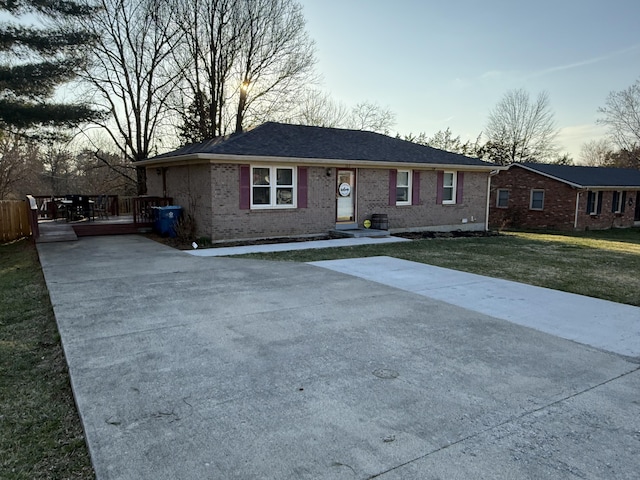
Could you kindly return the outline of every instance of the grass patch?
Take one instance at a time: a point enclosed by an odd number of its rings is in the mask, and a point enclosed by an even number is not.
[[[52,308],[35,247],[31,241],[23,240],[12,244],[0,245],[0,470],[2,479],[95,479],[69,381],[69,376]]]
[[[542,233],[510,232],[496,236],[422,239],[410,242],[283,252],[251,254],[244,257],[274,260],[303,262],[384,255],[504,279],[640,306],[640,228],[572,233]]]

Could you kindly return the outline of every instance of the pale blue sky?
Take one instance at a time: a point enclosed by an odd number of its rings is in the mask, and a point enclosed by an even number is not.
[[[640,0],[540,0],[529,2],[517,0],[449,0],[445,1],[411,0],[298,0],[303,6],[309,35],[316,41],[318,69],[323,78],[322,88],[347,105],[366,100],[373,101],[394,111],[397,116],[395,130],[402,134],[424,132],[429,135],[449,127],[464,139],[474,139],[484,128],[489,112],[509,89],[524,88],[534,98],[540,91],[547,90],[560,132],[559,141],[563,152],[569,152],[577,161],[582,143],[603,135],[604,129],[596,124],[598,106],[603,106],[609,92],[627,88],[640,78]]]

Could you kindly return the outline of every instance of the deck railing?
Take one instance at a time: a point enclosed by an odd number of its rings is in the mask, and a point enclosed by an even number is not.
[[[59,210],[60,200],[66,199],[69,195],[56,196],[46,195],[34,195],[38,209],[38,217],[41,219],[55,219],[65,217],[66,213]],[[118,195],[104,195],[101,197],[105,198],[107,213],[112,216],[120,216],[120,203]],[[101,195],[85,195],[95,203]]]
[[[156,213],[153,207],[162,207],[172,205],[172,198],[165,197],[143,196],[141,197],[133,197],[133,214],[134,224],[149,224],[154,222],[156,218]]]

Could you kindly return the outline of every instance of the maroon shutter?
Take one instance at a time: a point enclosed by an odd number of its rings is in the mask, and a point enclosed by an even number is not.
[[[239,209],[250,209],[250,197],[251,199],[250,191],[251,187],[250,176],[250,165],[240,165],[240,187],[239,198],[240,196],[239,205]]]
[[[438,171],[437,174],[437,182],[436,203],[438,204],[442,204],[443,200],[443,192],[444,176],[444,172],[442,171]]]
[[[298,208],[307,208],[307,202],[308,168],[306,167],[298,167],[297,190],[297,204]]]
[[[414,170],[412,176],[412,197],[411,201],[412,205],[419,205],[420,201],[420,172]]]
[[[457,180],[456,184],[457,186],[456,199],[456,203],[460,205],[463,201],[464,179],[464,172],[458,172],[457,175]]]
[[[389,205],[396,205],[396,199],[397,179],[397,170],[393,169],[389,169]]]

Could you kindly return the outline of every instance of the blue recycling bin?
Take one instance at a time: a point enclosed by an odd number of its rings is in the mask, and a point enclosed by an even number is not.
[[[179,219],[180,219],[182,212],[182,207],[178,206],[166,206],[164,207],[157,207],[156,210],[157,215],[155,228],[157,232],[162,236],[168,236],[172,238],[176,237],[176,233],[175,228]]]

